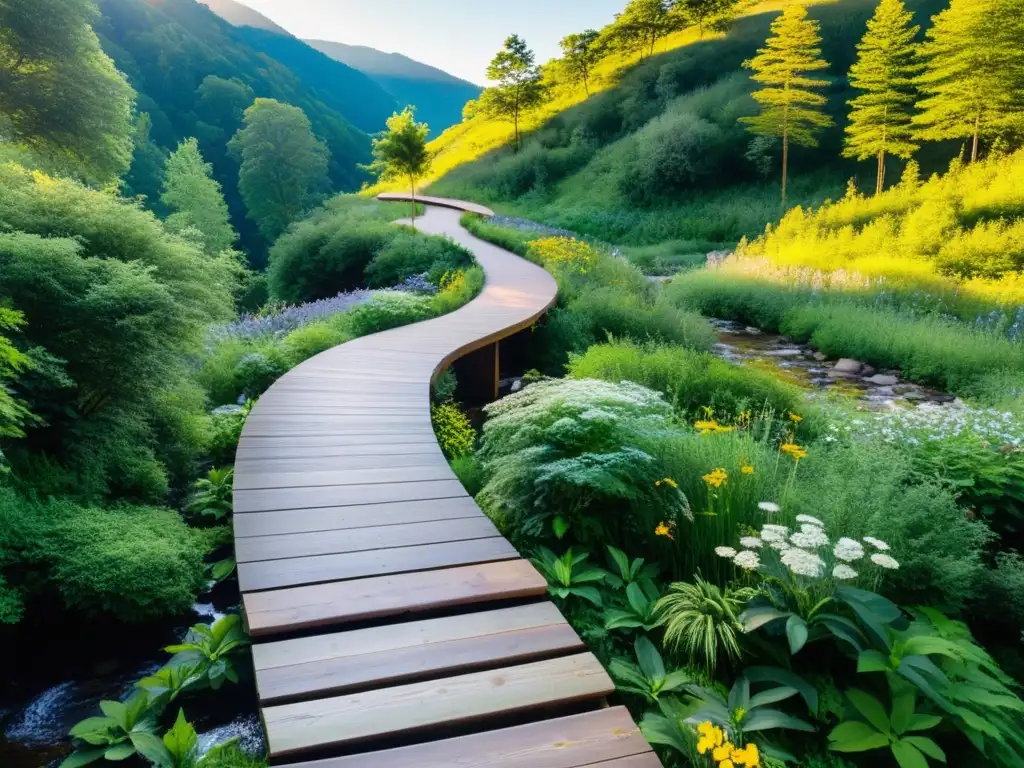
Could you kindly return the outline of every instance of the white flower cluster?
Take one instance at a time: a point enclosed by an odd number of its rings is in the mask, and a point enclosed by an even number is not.
[[[1011,413],[990,409],[978,409],[965,406],[943,406],[924,404],[918,407],[857,417],[844,424],[833,424],[830,430],[835,434],[842,434],[861,439],[875,440],[894,445],[919,445],[923,442],[971,437],[987,441],[995,446],[1010,445],[1019,447],[1024,445],[1024,423]]]
[[[833,546],[825,531],[823,522],[809,515],[799,515],[795,518],[800,525],[800,530],[793,532],[786,526],[775,524],[764,524],[758,536],[744,536],[739,542],[743,550],[721,545],[714,550],[718,556],[732,560],[735,565],[746,570],[757,570],[762,564],[760,551],[766,546],[779,553],[779,561],[795,574],[812,578],[823,578],[827,569],[827,562],[820,552],[832,546],[830,553],[835,564],[830,573],[834,579],[843,581],[857,578],[859,574],[850,564],[862,560],[867,553],[865,543],[875,550],[869,557],[869,561],[882,568],[892,571],[899,568],[899,562],[886,552],[891,548],[885,541],[869,536],[860,541],[847,537],[841,537]]]

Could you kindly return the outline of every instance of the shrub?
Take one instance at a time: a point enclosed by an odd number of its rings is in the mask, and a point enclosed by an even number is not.
[[[250,352],[242,357],[235,367],[233,375],[234,391],[248,399],[256,399],[264,392],[282,375],[286,372],[287,367],[277,355],[265,354],[261,352]]]
[[[271,296],[275,299],[292,303],[300,303],[326,298],[357,287],[362,283],[364,272],[376,254],[394,235],[389,225],[381,223],[363,223],[353,226],[343,222],[332,222],[327,226],[317,227],[314,223],[301,222],[280,238],[271,250],[268,271]]]
[[[474,497],[479,494],[484,485],[484,472],[482,464],[473,453],[453,458],[450,464],[453,472],[469,494]]]
[[[452,403],[431,406],[431,420],[439,444],[446,456],[451,459],[456,459],[467,456],[472,450],[476,441],[476,433],[468,419],[458,406]]]
[[[473,263],[471,254],[448,238],[428,236],[417,232],[400,230],[376,254],[365,270],[366,282],[371,287],[382,288],[395,286],[412,276],[427,273],[436,281],[445,272],[466,268]]]
[[[348,324],[336,322],[327,321],[312,323],[289,333],[284,339],[282,343],[286,349],[290,364],[295,365],[322,352],[344,343],[353,338],[351,334],[339,326]]]
[[[375,294],[374,298],[368,303],[361,305],[350,311],[348,319],[352,334],[357,337],[379,332],[429,318],[432,314],[432,298],[396,291],[382,291]]]
[[[475,266],[464,271],[460,270],[444,274],[440,281],[442,288],[432,298],[430,303],[432,315],[442,315],[459,308],[474,298],[483,288],[485,281],[485,276],[482,268]]]

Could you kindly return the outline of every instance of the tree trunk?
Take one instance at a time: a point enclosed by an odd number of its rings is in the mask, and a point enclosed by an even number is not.
[[[514,112],[514,149],[515,153],[518,153],[520,147],[519,140],[519,131],[518,120],[519,122],[518,106]]]
[[[971,159],[972,163],[977,161],[979,147],[980,125],[980,113],[978,113],[975,120],[972,151],[972,157]]]
[[[878,160],[878,166],[876,184],[875,197],[879,196],[884,190],[885,176],[885,150],[883,149],[879,151]]]
[[[585,92],[588,97],[590,96],[588,78],[588,73],[586,67],[583,70],[583,81],[585,88]]]
[[[410,174],[411,192],[411,212],[412,226],[415,230],[416,216],[416,200],[415,177]]]
[[[789,139],[788,134],[788,127],[784,129],[783,138],[782,173],[782,206],[785,210],[787,192],[788,170]]]

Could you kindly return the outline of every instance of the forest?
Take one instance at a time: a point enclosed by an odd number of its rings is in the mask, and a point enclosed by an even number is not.
[[[1024,0],[630,0],[609,26],[566,35],[559,58],[540,64],[525,37],[511,33],[486,72],[491,85],[463,107],[463,121],[438,134],[369,78],[289,37],[228,23],[194,0],[0,0],[0,644],[25,663],[0,690],[0,765],[69,768],[112,761],[163,768],[261,768],[266,765],[246,633],[240,617],[231,527],[234,453],[248,414],[268,388],[303,361],[359,337],[441,316],[474,301],[487,280],[471,249],[415,228],[422,206],[376,201],[383,189],[459,198],[493,207],[493,220],[467,213],[463,228],[548,270],[558,282],[558,303],[532,328],[514,392],[477,410],[450,369],[435,382],[430,407],[436,438],[457,477],[500,531],[549,582],[549,595],[617,684],[613,703],[626,705],[665,766],[850,768],[958,765],[1024,766],[1024,558]]]

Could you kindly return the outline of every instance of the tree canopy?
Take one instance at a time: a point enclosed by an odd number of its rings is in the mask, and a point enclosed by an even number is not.
[[[197,231],[201,237],[204,249],[207,253],[216,254],[231,248],[238,237],[231,226],[228,209],[219,184],[212,177],[212,167],[203,160],[196,139],[192,138],[181,143],[176,151],[166,161],[162,201],[172,212],[165,222],[170,231],[181,233],[191,228]]]
[[[583,83],[586,94],[590,95],[589,78],[591,69],[600,59],[603,53],[603,47],[600,43],[600,33],[592,28],[578,34],[571,34],[563,38],[560,42],[565,70],[573,84]]]
[[[326,191],[329,183],[327,173],[329,150],[314,134],[309,120],[301,109],[270,99],[258,99],[245,111],[244,125],[230,142],[231,151],[240,162],[239,188],[250,217],[255,221],[266,240],[272,242],[307,209],[315,194]]]
[[[408,105],[401,113],[397,113],[387,120],[387,130],[373,140],[374,163],[367,167],[381,178],[401,178],[409,181],[412,198],[412,219],[415,223],[416,206],[415,201],[416,183],[429,169],[431,157],[427,148],[428,124],[416,122],[414,108]]]
[[[133,90],[102,49],[90,25],[97,13],[90,0],[1,0],[0,5],[0,116],[15,140],[46,156],[56,169],[95,184],[109,184],[127,171],[132,158],[132,126]]]
[[[515,149],[520,147],[520,121],[522,113],[541,104],[545,97],[542,73],[535,60],[535,54],[518,35],[512,35],[505,40],[503,49],[496,54],[487,69],[487,77],[498,84],[486,90],[480,100],[482,108],[490,115],[513,121]]]

